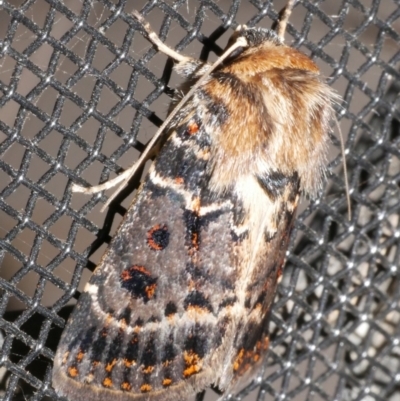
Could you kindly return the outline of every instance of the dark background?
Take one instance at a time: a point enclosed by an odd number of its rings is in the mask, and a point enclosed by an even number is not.
[[[171,70],[172,64],[136,30],[130,10],[144,9],[153,28],[173,47],[192,56],[214,61],[238,23],[269,27],[286,1],[229,0],[135,1],[55,1],[51,0],[0,1],[0,345],[0,394],[2,400],[23,400],[58,399],[50,385],[52,359],[65,321],[73,305],[129,205],[140,177],[103,213],[99,212],[108,195],[90,196],[71,193],[71,183],[94,185],[115,175],[132,164],[165,117],[173,90],[181,80]],[[324,192],[316,202],[304,200],[294,232],[283,281],[279,287],[270,326],[273,341],[268,359],[253,384],[232,400],[400,400],[400,293],[399,284],[400,138],[400,0],[301,0],[293,12],[285,41],[313,57],[332,86],[343,96],[343,102],[336,107],[338,121],[344,136],[353,216],[348,222],[341,155],[336,132],[332,136],[330,175]],[[219,397],[209,389],[204,399],[215,400]]]

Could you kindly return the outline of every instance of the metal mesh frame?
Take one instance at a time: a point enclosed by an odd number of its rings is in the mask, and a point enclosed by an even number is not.
[[[87,185],[103,181],[130,164],[123,156],[144,148],[139,128],[146,120],[158,127],[163,120],[153,107],[165,95],[172,96],[174,85],[170,84],[172,64],[168,59],[158,75],[150,68],[157,52],[149,43],[141,56],[137,56],[137,42],[142,36],[129,12],[133,6],[126,1],[81,1],[77,10],[58,0],[22,0],[18,2],[1,1],[1,18],[5,22],[0,42],[0,289],[1,391],[3,400],[59,399],[51,386],[52,359],[64,324],[71,310],[66,304],[79,296],[79,291],[98,261],[118,222],[125,213],[139,178],[119,195],[105,215],[98,217],[98,210],[107,198],[105,194],[89,197],[71,194],[71,182]],[[279,287],[271,319],[272,343],[268,358],[255,381],[231,400],[400,400],[400,291],[398,278],[400,274],[400,100],[400,28],[400,0],[342,0],[335,3],[335,17],[322,10],[332,0],[301,0],[292,14],[303,13],[304,17],[298,27],[290,25],[288,30],[294,45],[312,54],[318,63],[327,66],[330,84],[338,86],[345,102],[337,107],[339,122],[345,135],[352,210],[351,221],[347,216],[341,156],[333,157],[326,191],[320,198],[305,205],[296,222],[283,282]],[[155,10],[164,18],[159,26],[149,19],[163,39],[170,37],[172,24],[181,28],[177,50],[182,51],[195,42],[203,45],[199,58],[206,59],[211,52],[220,53],[222,45],[215,44],[222,35],[230,33],[239,24],[270,26],[284,1],[233,0],[225,2],[202,0],[191,3],[192,19],[182,16],[188,6],[186,0],[170,1],[151,0],[144,4],[144,11],[150,17]],[[45,68],[31,59],[44,45],[51,48],[51,56]],[[131,73],[125,87],[112,74],[122,65],[129,66]],[[100,45],[111,55],[101,70],[93,64]],[[117,42],[109,39],[107,33],[117,21],[122,21],[125,28]],[[81,96],[76,85],[88,76],[93,83],[89,96]],[[85,49],[80,55],[70,43],[79,32],[84,32]],[[63,113],[67,104],[72,104],[78,111],[69,124],[65,123]],[[322,25],[324,33],[317,41],[308,38],[314,24]],[[132,118],[128,127],[120,125],[117,117],[127,108]],[[41,201],[51,210],[40,222],[35,212]],[[251,10],[251,17],[240,21],[237,14],[244,2]],[[59,292],[47,306],[42,299],[49,286]],[[141,80],[150,84],[146,95],[139,99],[135,95]],[[84,127],[93,120],[96,125],[94,138],[85,138]],[[70,25],[58,38],[53,33],[61,19]],[[118,142],[112,152],[104,153],[103,148],[108,137]],[[50,108],[39,99],[50,91],[55,97]],[[41,24],[34,21],[32,8],[43,7]],[[351,8],[359,17],[354,26],[348,26],[347,17]],[[71,167],[70,154],[80,149],[84,156]],[[102,174],[91,181],[84,178],[91,167]],[[20,90],[27,73],[33,83],[29,90]],[[60,59],[73,67],[60,77]],[[41,146],[53,135],[59,139],[57,146]],[[90,237],[90,245],[80,246],[81,232]],[[28,278],[33,281],[33,289],[26,291],[21,283]],[[21,49],[20,38],[26,32],[30,43]],[[349,65],[353,54],[362,59],[355,68]],[[374,70],[375,86],[365,79],[370,70]],[[371,30],[373,42],[365,43],[361,37]],[[18,209],[16,196],[25,196],[26,204]],[[390,11],[382,18],[379,13],[384,2]],[[333,58],[329,45],[340,39]],[[53,227],[64,226],[63,235],[55,234]],[[365,98],[361,108],[356,100],[358,92]],[[33,169],[33,160],[39,160],[43,168]],[[112,107],[106,109],[102,101],[112,99]],[[202,27],[208,21],[213,28],[205,33]],[[211,392],[197,399],[215,399]],[[332,137],[333,149],[338,149],[338,140]],[[393,44],[382,57],[388,40]],[[97,8],[103,10],[93,18],[92,14]]]

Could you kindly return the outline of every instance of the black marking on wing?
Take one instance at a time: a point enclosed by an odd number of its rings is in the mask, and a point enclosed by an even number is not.
[[[166,315],[164,316],[169,316],[173,315],[178,312],[176,311],[178,310],[176,304],[174,302],[170,301],[171,302],[168,302],[165,308],[164,314]]]
[[[178,354],[178,351],[175,344],[175,340],[173,334],[170,334],[168,338],[165,343],[162,353],[161,361],[164,363],[173,361]]]
[[[151,333],[145,345],[143,353],[140,360],[140,364],[144,366],[145,367],[152,367],[156,365],[157,363],[157,350],[155,337],[155,333]]]
[[[168,246],[169,242],[170,232],[169,234],[168,228],[166,224],[160,225],[162,224],[157,224],[150,229],[147,233],[147,242],[150,248],[155,251],[159,251],[163,250]]]
[[[187,296],[184,301],[184,308],[187,309],[191,307],[200,308],[212,313],[212,307],[210,303],[207,299],[202,292],[194,290],[190,292]]]
[[[284,190],[287,185],[292,184],[296,185],[299,180],[297,172],[290,176],[286,175],[279,171],[274,171],[269,173],[262,176],[256,176],[259,183],[268,196],[274,200],[278,197],[282,195]],[[296,194],[297,194],[297,191],[292,191]]]
[[[154,277],[142,266],[134,265],[129,268],[122,271],[120,277],[121,287],[129,291],[133,298],[142,298],[146,304],[153,297],[157,284],[158,277]]]
[[[167,146],[163,148],[163,152],[159,154],[156,167],[158,174],[162,177],[167,177],[173,179],[177,183],[183,185],[184,188],[196,194],[199,194],[200,189],[206,186],[206,184],[209,179],[206,168],[208,161],[196,156],[196,154],[192,149],[184,147]],[[157,168],[157,166],[162,166],[162,168]]]
[[[220,310],[221,310],[229,306],[230,306],[234,305],[237,301],[237,297],[236,296],[232,296],[223,300],[219,305]]]
[[[186,226],[186,244],[189,249],[198,249],[200,241],[200,219],[198,214],[196,211],[188,210],[184,210],[183,216]]]
[[[130,323],[132,310],[128,307],[126,307],[120,314],[117,318],[118,321],[124,320],[126,325],[129,325]]]
[[[101,361],[104,350],[105,349],[107,344],[108,330],[107,328],[102,328],[96,340],[94,341],[91,354],[91,357],[93,361]]]
[[[208,350],[209,334],[200,324],[196,324],[192,329],[185,341],[184,350],[192,352],[196,354],[201,358],[202,358],[206,355]]]
[[[268,196],[275,200],[277,197],[281,195],[284,189],[289,182],[289,178],[285,175],[278,171],[274,171],[276,172],[271,172],[263,176],[256,176],[259,183]]]

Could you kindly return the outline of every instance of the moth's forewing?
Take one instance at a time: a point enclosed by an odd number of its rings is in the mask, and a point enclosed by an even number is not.
[[[55,358],[53,384],[59,394],[75,401],[91,400],[183,400],[210,385],[217,385],[223,392],[262,361],[268,347],[267,319],[286,252],[293,218],[301,190],[311,195],[320,187],[324,173],[333,92],[321,79],[317,67],[307,56],[285,45],[270,30],[244,29],[241,33],[250,45],[213,72],[179,113],[172,130],[104,257],[86,287],[64,332]],[[188,81],[197,80],[198,63],[189,61],[177,67],[180,72],[193,72]]]

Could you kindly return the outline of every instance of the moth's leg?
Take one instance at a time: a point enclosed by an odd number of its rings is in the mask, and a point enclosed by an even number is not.
[[[182,55],[169,47],[163,43],[157,34],[152,29],[150,25],[144,18],[137,10],[133,10],[132,15],[140,22],[148,36],[149,40],[157,47],[159,51],[165,54],[180,63],[190,62],[194,59]]]
[[[294,6],[296,2],[296,0],[288,0],[288,1],[284,9],[282,10],[280,20],[277,27],[277,33],[281,40],[284,41],[284,37],[288,21],[292,12]]]
[[[141,24],[147,34],[149,39],[158,49],[161,52],[172,58],[174,60],[178,62],[173,69],[181,76],[187,77],[191,75],[196,71],[196,76],[202,76],[209,68],[208,64],[194,58],[182,55],[164,44],[158,36],[152,29],[150,25],[144,18],[137,10],[133,10],[132,14]]]

